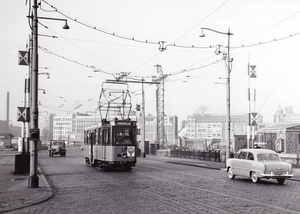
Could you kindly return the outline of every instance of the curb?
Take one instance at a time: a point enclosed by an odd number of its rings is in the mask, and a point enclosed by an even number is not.
[[[42,187],[46,188],[46,191],[42,191],[41,194],[36,197],[29,200],[24,201],[23,203],[12,207],[2,208],[0,211],[0,213],[3,213],[20,209],[28,207],[34,205],[42,203],[48,200],[54,196],[53,191],[50,185],[45,177],[42,173],[42,171],[39,166],[38,169],[38,175],[40,179],[42,179],[44,186]]]
[[[198,164],[186,163],[176,162],[170,161],[165,162],[168,163],[182,165],[197,167],[205,168],[209,169],[218,170],[222,170],[226,171],[227,170],[223,167],[219,168],[217,167],[209,166],[202,164]],[[300,181],[300,178],[293,177],[291,178],[287,179],[289,180],[296,181]]]
[[[204,168],[216,170],[220,170],[221,168],[214,167],[212,166],[208,166],[204,164],[194,164],[188,163],[174,162],[168,161],[165,163],[177,164],[189,166],[199,167]]]

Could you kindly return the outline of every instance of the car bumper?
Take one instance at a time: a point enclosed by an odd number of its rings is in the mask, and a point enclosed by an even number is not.
[[[295,175],[288,173],[284,173],[280,174],[270,173],[264,174],[266,173],[261,173],[261,177],[266,178],[291,178]]]

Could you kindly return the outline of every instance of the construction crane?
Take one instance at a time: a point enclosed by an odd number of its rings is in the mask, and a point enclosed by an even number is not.
[[[160,75],[154,76],[152,77],[152,81],[150,82],[143,79],[141,81],[139,80],[133,80],[135,81],[127,80],[122,80],[128,75],[125,73],[118,74],[119,76],[114,78],[116,79],[114,80],[106,80],[106,83],[130,83],[155,84],[157,85],[156,96],[156,102],[157,122],[157,128],[156,132],[157,138],[157,144],[159,144],[160,148],[166,148],[167,137],[166,136],[164,128],[165,117],[164,106],[164,81],[168,75],[163,74],[162,68],[161,65],[155,65],[154,67],[158,68],[157,69],[157,73]],[[155,155],[156,153],[156,146],[155,148]]]
[[[163,73],[161,65],[155,65],[156,69],[157,67],[157,73],[160,75],[157,77],[152,77],[154,78],[153,81],[156,82],[157,82],[156,99],[157,100],[156,104],[157,114],[157,143],[159,144],[160,148],[165,148],[166,146],[165,136],[164,123],[165,116],[164,107],[164,81],[167,76],[168,75],[163,74]]]

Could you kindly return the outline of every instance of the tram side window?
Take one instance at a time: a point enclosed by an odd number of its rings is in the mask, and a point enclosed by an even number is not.
[[[103,133],[102,138],[103,140],[102,142],[105,146],[105,144],[109,144],[109,134],[108,129],[103,129],[102,133]]]
[[[91,145],[92,141],[92,133],[89,133],[88,136],[88,145]]]
[[[99,145],[103,144],[102,143],[102,129],[99,129],[97,130],[98,136],[97,140]]]
[[[84,132],[84,144],[87,145],[88,143],[88,132],[86,132],[88,131]]]
[[[93,144],[94,145],[96,140],[95,135],[95,133],[91,133],[90,136],[90,144]]]
[[[97,145],[98,145],[98,141],[99,135],[97,128],[95,131],[95,139],[94,144]]]

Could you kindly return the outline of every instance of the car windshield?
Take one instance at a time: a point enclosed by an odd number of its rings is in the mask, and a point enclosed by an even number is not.
[[[62,146],[63,144],[63,142],[53,142],[53,146]]]
[[[276,154],[258,154],[257,156],[257,160],[260,161],[280,161],[280,159],[278,155]]]

